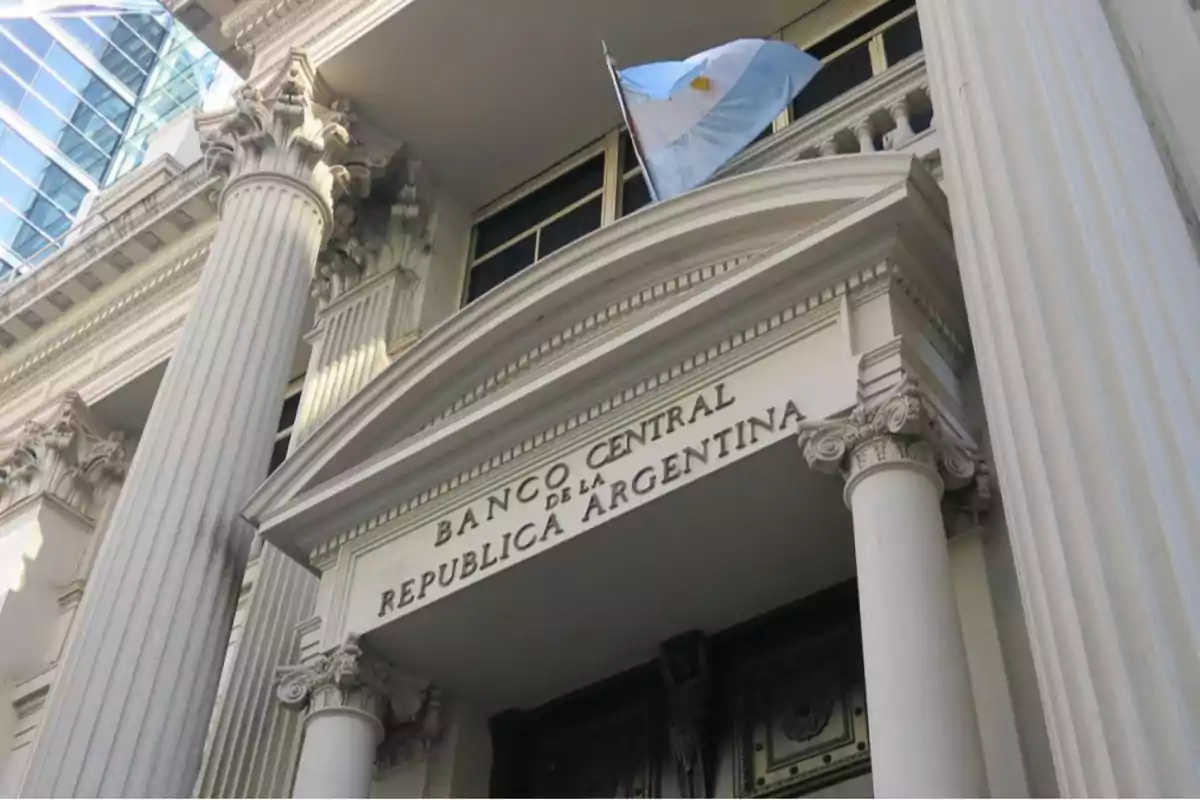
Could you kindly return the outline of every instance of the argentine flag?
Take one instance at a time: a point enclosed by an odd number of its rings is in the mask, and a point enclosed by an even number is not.
[[[771,40],[741,39],[713,48],[679,62],[661,62],[617,70],[609,61],[621,105],[654,200],[669,199],[704,183],[723,165],[756,138],[787,106],[819,70],[820,62],[789,43]]]

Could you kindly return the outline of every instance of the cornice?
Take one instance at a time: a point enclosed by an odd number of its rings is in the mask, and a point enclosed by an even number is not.
[[[711,379],[706,367],[719,362],[725,369],[733,369],[758,357],[767,348],[777,343],[773,334],[788,325],[796,338],[840,313],[842,300],[853,297],[857,303],[865,293],[886,292],[890,283],[891,267],[883,262],[854,273],[759,317],[752,322],[728,333],[720,339],[588,406],[568,415],[542,431],[496,453],[484,460],[339,534],[308,553],[313,566],[328,566],[330,556],[345,545],[398,520],[421,511],[454,490],[485,479],[487,484],[478,490],[483,493],[513,478],[505,468],[523,458],[522,470],[531,469],[533,464],[554,459],[569,443],[563,444],[564,438],[586,425],[591,426],[589,436],[596,436],[599,430],[594,427],[614,416],[612,426],[621,427],[627,418],[643,412],[626,410],[649,393],[666,387],[683,392]],[[407,526],[416,525],[441,512],[440,505],[416,518],[404,520]],[[542,450],[551,451],[543,459]]]
[[[568,355],[622,324],[653,312],[661,305],[720,276],[744,263],[756,253],[749,253],[720,260],[691,269],[649,285],[617,300],[562,329],[555,331],[525,353],[506,363],[443,410],[421,428],[428,429],[471,407],[484,398],[501,390],[529,372]]]
[[[904,180],[889,189],[842,208],[795,238],[789,239],[704,287],[558,364],[535,372],[454,419],[393,444],[381,444],[359,463],[277,505],[264,503],[259,517],[253,505],[245,512],[266,538],[304,561],[311,548],[347,523],[377,527],[402,512],[384,506],[385,497],[406,496],[415,507],[519,459],[524,468],[532,468],[531,452],[587,424],[595,436],[595,421],[640,397],[636,384],[611,397],[601,394],[634,365],[659,363],[688,345],[702,331],[730,330],[729,346],[718,344],[715,355],[699,352],[667,369],[667,380],[688,380],[687,374],[803,313],[812,314],[845,295],[853,307],[872,284],[881,281],[896,286],[888,259],[916,199]],[[746,319],[747,310],[774,306],[773,294],[782,294],[783,281],[794,281],[787,299],[797,305],[779,311],[779,318]],[[470,468],[465,461],[487,441],[509,448]],[[532,420],[563,413],[565,418],[552,430],[534,430]],[[642,393],[663,384],[651,379]],[[739,357],[732,355],[722,360],[723,369]],[[407,375],[419,385],[420,376]]]
[[[179,216],[182,209],[196,207],[196,198],[206,198],[213,183],[199,162],[180,172],[173,159],[165,159],[156,165],[148,165],[134,184],[150,192],[130,204],[126,198],[115,198],[105,207],[118,209],[115,216],[108,218],[102,209],[90,215],[72,235],[72,243],[40,269],[5,287],[0,294],[0,325],[19,320],[57,291],[77,298],[64,314],[69,315],[82,303],[101,293],[107,284],[115,283],[143,262],[154,259],[164,246],[163,238],[153,231],[164,232],[163,224],[184,239],[199,221],[191,215]],[[132,247],[140,254],[131,258],[126,252]],[[20,347],[22,342],[9,343],[10,349]],[[31,336],[41,335],[40,325]],[[13,338],[3,333],[0,340]],[[179,239],[170,238],[168,247]],[[156,188],[151,188],[156,181],[162,181]]]
[[[182,254],[138,284],[121,293],[60,333],[49,337],[21,360],[0,374],[0,400],[13,397],[61,363],[85,350],[101,346],[107,337],[132,317],[167,296],[172,296],[194,281],[207,254],[211,234],[210,230]]]

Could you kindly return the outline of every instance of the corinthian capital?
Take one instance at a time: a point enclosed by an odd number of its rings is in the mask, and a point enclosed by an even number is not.
[[[314,102],[315,74],[303,52],[292,51],[274,80],[263,91],[249,84],[235,92],[233,109],[197,120],[202,132],[206,164],[210,172],[226,177],[229,185],[241,178],[258,173],[268,173],[299,181],[312,189],[330,206],[341,171],[330,168],[329,160],[348,144],[349,138],[345,125],[347,115],[340,109],[323,109]]]
[[[975,521],[985,508],[990,486],[988,472],[977,447],[954,432],[932,407],[915,382],[906,376],[881,399],[870,405],[859,403],[845,419],[807,420],[800,423],[799,444],[810,467],[828,473],[841,474],[850,485],[868,469],[887,463],[905,462],[928,469],[940,477],[947,495],[947,506],[952,506],[957,514],[969,514]]]
[[[0,446],[0,513],[26,498],[41,494],[53,497],[88,518],[95,518],[106,491],[120,482],[128,466],[129,454],[124,434],[118,431],[102,433],[89,419],[81,399],[75,393],[68,393],[61,398],[49,421],[28,421],[14,439]]]
[[[286,706],[305,709],[311,714],[338,709],[355,709],[369,714],[380,723],[379,732],[381,741],[386,731],[394,752],[402,740],[406,746],[419,745],[422,753],[440,734],[440,696],[437,689],[427,682],[408,677],[364,649],[358,635],[350,634],[344,643],[334,650],[295,666],[284,666],[277,669],[277,697]]]
[[[360,147],[346,153],[339,168],[345,176],[345,189],[335,203],[331,233],[319,258],[313,294],[325,303],[331,302],[371,276],[397,271],[403,278],[402,286],[409,288],[419,283],[424,256],[431,251],[429,189],[421,170],[421,164],[402,148],[385,155],[374,154]]]

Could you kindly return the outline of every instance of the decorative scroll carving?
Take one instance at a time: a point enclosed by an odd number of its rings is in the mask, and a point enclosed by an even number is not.
[[[710,708],[712,700],[712,683],[708,665],[706,640],[700,633],[688,633],[663,643],[659,664],[667,690],[668,720],[668,739],[671,755],[676,767],[680,796],[686,798],[712,797],[709,744],[708,739]]]
[[[856,631],[841,628],[778,648],[741,665],[736,672],[734,692],[735,755],[737,766],[737,794],[742,797],[799,796],[869,770],[870,760],[866,702]]]
[[[845,419],[801,421],[799,444],[810,467],[828,473],[841,473],[849,482],[871,466],[894,461],[907,461],[935,469],[944,482],[946,498],[965,508],[964,513],[976,520],[986,507],[990,492],[989,476],[977,447],[950,429],[931,408],[915,381],[906,376],[871,409],[860,403]]]
[[[441,692],[430,684],[403,675],[384,661],[364,650],[358,635],[350,634],[341,646],[298,665],[278,667],[276,675],[276,696],[287,707],[306,708],[309,714],[336,708],[353,708],[368,713],[380,723],[380,735],[392,760],[422,756],[442,735]]]
[[[78,395],[70,392],[62,397],[50,422],[27,421],[16,439],[0,447],[0,513],[26,498],[42,493],[56,498],[89,519],[94,519],[99,512],[106,492],[124,478],[130,457],[124,433],[117,431],[102,436],[90,426],[82,414],[83,404]]]
[[[403,718],[392,718],[385,726],[385,737],[377,756],[377,766],[382,770],[424,758],[435,743],[441,738],[444,728],[441,691],[436,687],[430,685],[420,691],[417,708]]]
[[[319,259],[314,295],[327,304],[369,277],[397,270],[403,275],[407,288],[419,281],[420,259],[431,251],[429,204],[421,179],[421,165],[401,150],[384,159],[361,153],[350,153],[338,169],[346,190],[335,204],[330,238]]]
[[[209,172],[225,176],[231,182],[238,177],[255,172],[270,172],[297,180],[313,188],[331,209],[335,191],[346,178],[346,170],[330,169],[326,161],[349,143],[344,107],[320,111],[313,99],[315,76],[305,56],[294,50],[285,61],[280,74],[265,92],[251,85],[242,86],[234,95],[234,108],[214,121],[215,125],[207,131],[202,144]]]

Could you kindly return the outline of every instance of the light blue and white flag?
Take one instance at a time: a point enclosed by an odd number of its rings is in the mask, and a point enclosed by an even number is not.
[[[669,199],[705,182],[723,165],[756,138],[787,106],[817,72],[821,62],[790,44],[774,40],[740,39],[677,62],[660,62],[617,70],[609,60],[622,108],[654,199]]]

